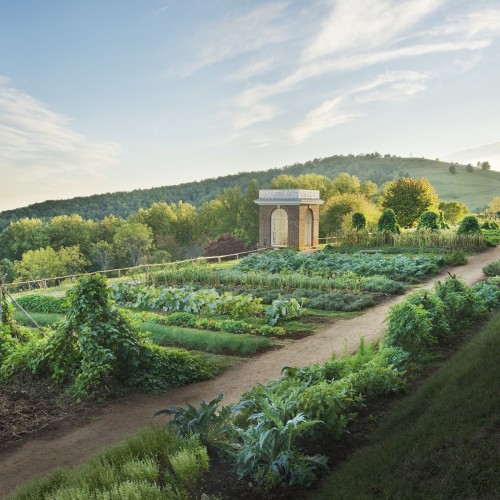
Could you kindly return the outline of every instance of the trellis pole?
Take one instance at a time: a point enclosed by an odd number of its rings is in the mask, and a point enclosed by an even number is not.
[[[1,280],[0,278],[0,299],[4,298],[2,296],[4,292],[10,299],[15,306],[16,307],[34,324],[36,328],[42,331],[42,329],[40,326],[28,313],[13,297],[5,287],[4,287],[2,278]],[[0,322],[2,318],[1,306],[0,309]]]

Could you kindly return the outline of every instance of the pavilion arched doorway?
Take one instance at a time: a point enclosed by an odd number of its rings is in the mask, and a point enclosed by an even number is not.
[[[271,219],[271,246],[288,246],[288,217],[287,213],[284,209],[278,208],[272,212]]]

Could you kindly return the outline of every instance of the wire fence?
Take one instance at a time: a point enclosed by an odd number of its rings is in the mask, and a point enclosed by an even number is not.
[[[83,276],[99,274],[114,278],[118,278],[126,276],[132,277],[142,275],[150,276],[153,271],[161,271],[170,267],[182,264],[189,263],[205,262],[210,263],[219,263],[230,260],[238,260],[242,257],[250,254],[262,252],[266,248],[261,248],[253,250],[224,255],[199,257],[177,261],[153,264],[144,264],[129,267],[104,270],[44,278],[26,281],[18,281],[10,283],[3,283],[4,287],[16,292],[35,290],[46,289],[58,286],[64,283],[71,282]]]

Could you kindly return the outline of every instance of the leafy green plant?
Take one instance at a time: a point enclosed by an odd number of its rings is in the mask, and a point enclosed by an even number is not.
[[[433,332],[433,326],[432,321],[427,312],[422,304],[416,304],[406,301],[404,301],[399,304],[392,306],[386,319],[387,326],[384,336],[384,345],[400,347],[406,351],[415,354],[420,354],[426,351],[437,343],[437,339]]]
[[[231,424],[232,414],[240,408],[236,405],[219,407],[221,401],[223,397],[223,393],[219,393],[217,397],[207,403],[203,401],[198,408],[186,403],[186,407],[174,406],[157,411],[154,415],[155,417],[162,415],[173,416],[173,420],[166,422],[165,427],[173,426],[178,429],[181,435],[187,437],[194,435],[198,436],[202,444],[212,453],[216,452],[231,453],[235,452],[235,445],[229,438],[234,430]]]
[[[471,288],[474,294],[478,297],[480,301],[484,303],[488,309],[492,309],[500,306],[500,287],[488,282],[481,281],[471,286]]]
[[[481,234],[481,230],[479,225],[478,220],[475,216],[470,215],[465,217],[464,217],[460,223],[457,233],[458,235],[467,234]]]
[[[270,308],[266,312],[266,321],[269,325],[274,326],[280,321],[287,321],[299,317],[302,313],[302,305],[294,297],[289,299],[278,299],[274,300]]]
[[[80,279],[76,285],[67,293],[68,301],[67,318],[49,338],[43,351],[36,359],[36,370],[39,374],[48,373],[59,382],[70,382],[70,392],[77,400],[91,395],[98,397],[107,392],[114,382],[121,386],[152,390],[171,385],[177,385],[209,377],[211,373],[205,362],[189,353],[174,349],[167,350],[154,345],[130,323],[128,319],[112,306],[104,277],[99,275],[90,275]]]
[[[450,266],[452,266],[465,265],[467,262],[467,258],[464,252],[460,250],[455,250],[450,254],[445,257],[446,264]]]
[[[66,309],[65,304],[65,298],[38,294],[28,294],[19,296],[16,300],[25,310],[33,312],[44,313],[65,313]]]
[[[356,230],[362,230],[366,228],[366,219],[364,215],[362,213],[358,212],[354,212],[352,215],[352,228]]]
[[[396,216],[394,210],[389,208],[384,211],[379,219],[377,224],[379,232],[400,233],[400,229],[396,221]]]
[[[488,276],[500,276],[500,260],[496,260],[486,265],[483,269],[484,274]]]
[[[447,337],[451,334],[450,327],[447,321],[444,304],[440,297],[431,291],[420,290],[413,293],[407,297],[406,302],[417,306],[421,305],[427,313],[427,317],[430,319],[432,327],[431,328],[432,336],[436,337],[436,339],[441,339]]]
[[[435,286],[435,293],[443,302],[448,323],[450,327],[457,331],[463,331],[472,321],[480,319],[485,313],[486,309],[485,305],[473,291],[470,287],[466,285],[465,281],[452,275],[443,282],[438,282]]]
[[[286,422],[277,421],[270,428],[267,420],[257,417],[258,421],[256,425],[251,425],[246,430],[239,429],[239,435],[242,441],[240,449],[236,455],[236,469],[240,478],[249,476],[262,483],[268,489],[274,488],[285,481],[291,486],[295,485],[310,486],[317,477],[318,473],[326,470],[327,458],[320,455],[308,456],[301,453],[293,447],[293,443],[298,435],[309,427],[320,424],[320,421],[307,421],[301,413]]]
[[[438,219],[438,214],[432,211],[426,211],[421,214],[418,224],[417,229],[419,230],[426,229],[436,231],[440,229],[438,225],[439,220]]]

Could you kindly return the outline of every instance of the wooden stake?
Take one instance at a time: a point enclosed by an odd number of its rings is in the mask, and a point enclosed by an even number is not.
[[[30,321],[35,325],[35,327],[42,331],[41,327],[40,326],[24,309],[12,296],[8,291],[3,285],[4,284],[0,284],[0,287],[4,293],[8,294],[7,295],[18,309],[27,316]]]

